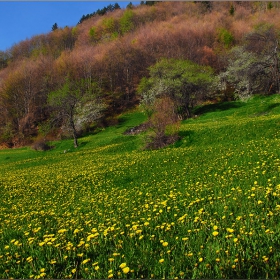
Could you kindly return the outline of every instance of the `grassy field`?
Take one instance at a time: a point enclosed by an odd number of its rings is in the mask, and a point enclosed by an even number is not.
[[[142,123],[145,119],[142,113],[135,111],[121,117],[119,125],[79,139],[81,146],[74,150],[71,139],[53,143],[55,149],[44,152],[37,152],[27,148],[0,151],[0,278],[173,278],[280,278],[280,182],[279,178],[280,164],[280,94],[268,97],[255,97],[245,102],[233,102],[206,106],[196,109],[197,118],[182,122],[180,132],[181,140],[167,148],[155,151],[142,150],[144,135],[122,135],[126,129]]]

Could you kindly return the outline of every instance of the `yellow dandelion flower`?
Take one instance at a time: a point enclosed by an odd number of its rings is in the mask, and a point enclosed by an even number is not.
[[[199,257],[199,262],[202,262],[203,260],[202,256],[200,259]]]
[[[108,278],[113,278],[114,275],[112,273],[108,275]]]
[[[219,227],[215,225],[214,227],[213,225],[213,229],[215,232],[218,228]]]
[[[220,233],[218,231],[214,231],[212,234],[214,236],[216,236]]]
[[[124,274],[127,274],[130,270],[130,268],[128,267],[124,267],[122,270]]]
[[[63,233],[67,231],[67,229],[62,229],[58,230],[58,233]]]
[[[126,263],[122,263],[119,267],[122,269],[125,267],[126,267]]]
[[[168,246],[168,242],[163,242],[162,244],[164,247]]]
[[[233,240],[235,243],[238,242],[238,238],[234,238]]]
[[[72,269],[71,271],[73,274],[76,273],[76,268]]]
[[[99,270],[99,266],[95,266],[94,268],[97,272]]]
[[[30,256],[31,257],[26,258],[27,263],[28,262],[32,262],[33,260],[34,259]]]
[[[229,228],[225,229],[228,231],[226,232],[233,233],[234,231],[234,229]]]
[[[164,259],[160,259],[159,262],[159,263],[163,263],[164,261]]]
[[[85,264],[89,262],[90,260],[91,259],[86,259],[82,261],[82,264]]]

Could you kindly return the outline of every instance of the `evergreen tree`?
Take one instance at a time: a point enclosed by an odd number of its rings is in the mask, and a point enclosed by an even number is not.
[[[52,31],[54,31],[58,29],[58,24],[56,23],[54,23],[52,27]]]

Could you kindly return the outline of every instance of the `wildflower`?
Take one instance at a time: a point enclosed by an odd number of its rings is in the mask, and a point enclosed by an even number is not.
[[[219,227],[215,225],[214,227],[213,225],[213,229],[215,232],[218,228]]]
[[[76,268],[72,269],[71,271],[73,274],[76,273]]]
[[[58,233],[63,233],[67,231],[67,229],[62,229],[58,230]]]
[[[82,261],[82,264],[85,264],[90,261],[90,259],[86,259]]]
[[[199,257],[199,262],[202,262],[203,260],[202,256],[200,259]]]
[[[238,238],[234,238],[233,240],[235,243],[238,242]]]
[[[164,261],[164,259],[160,259],[159,262],[159,263],[163,263]]]
[[[95,269],[97,272],[99,270],[99,266],[95,266],[94,270]]]
[[[124,267],[122,270],[124,274],[126,274],[130,271],[129,267]]]
[[[226,232],[233,233],[234,231],[234,229],[229,228],[225,229],[228,231]]]
[[[168,242],[163,242],[162,244],[164,247],[168,246]]]
[[[220,233],[218,231],[214,231],[212,234],[214,236],[216,236]]]
[[[126,267],[126,263],[122,263],[119,267],[122,269],[125,267]]]
[[[34,259],[30,256],[31,257],[26,258],[27,263],[28,262],[32,262],[33,260]]]
[[[113,278],[114,275],[112,273],[108,275],[108,278]]]

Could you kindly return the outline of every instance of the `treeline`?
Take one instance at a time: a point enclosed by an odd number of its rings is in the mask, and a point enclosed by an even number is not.
[[[82,16],[78,23],[79,24],[80,24],[84,21],[88,19],[97,15],[99,15],[103,16],[104,15],[108,12],[112,12],[117,9],[120,9],[120,7],[118,3],[113,4],[115,5],[110,4],[107,6],[92,13],[85,15]]]
[[[207,66],[211,74],[211,86],[201,89],[196,81],[184,88],[189,102],[181,107],[189,112],[180,115],[188,117],[191,113],[191,107],[207,100],[230,100],[238,96],[242,97],[261,90],[268,93],[277,92],[279,87],[278,50],[278,33],[280,29],[278,2],[243,2],[159,2],[151,6],[147,5],[131,6],[125,10],[117,9],[102,16],[97,14],[74,27],[60,28],[44,35],[38,35],[15,45],[5,52],[0,52],[0,143],[12,147],[30,143],[38,138],[63,137],[73,131],[69,122],[75,123],[74,129],[77,134],[94,129],[94,125],[109,125],[115,123],[115,115],[137,104],[146,92],[153,92],[153,85],[142,87],[143,91],[139,90],[139,84],[143,84],[142,78],[156,78],[161,85],[160,78],[152,73],[150,69],[164,58],[168,60],[163,65],[168,68],[168,62],[173,59],[181,61],[190,61],[191,64],[178,62],[178,67],[193,65],[191,69]],[[63,113],[60,104],[69,106],[69,111]],[[96,114],[90,114],[81,108],[90,108]],[[176,101],[180,100],[176,87]],[[189,94],[191,90],[200,94]],[[187,77],[181,73],[182,79]],[[68,103],[64,100],[73,100]]]

